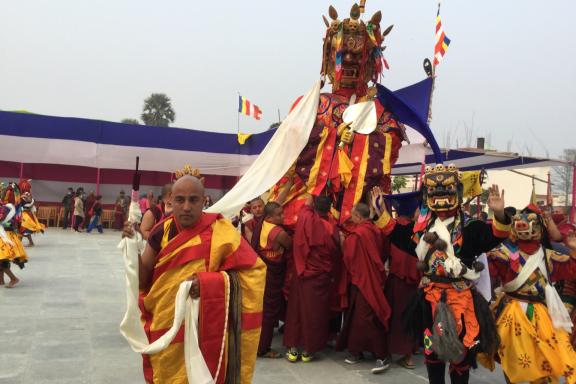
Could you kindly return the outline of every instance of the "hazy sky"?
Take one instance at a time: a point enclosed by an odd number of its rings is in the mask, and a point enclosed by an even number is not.
[[[260,107],[264,113],[262,121],[241,117],[242,131],[261,132],[277,119],[277,108],[284,117],[294,98],[308,90],[319,76],[324,25],[320,15],[326,14],[330,2],[315,0],[276,1],[272,0],[219,1],[175,0],[26,0],[0,1],[0,110],[26,110],[42,114],[92,118],[115,121],[139,117],[145,97],[154,92],[166,93],[172,100],[177,115],[174,126],[232,133],[236,131],[238,91]],[[576,2],[572,0],[504,0],[467,1],[444,0],[441,13],[445,31],[452,42],[444,60],[437,69],[437,83],[434,95],[432,127],[441,146],[450,133],[450,147],[467,145],[465,128],[471,126],[472,136],[485,135],[493,148],[504,150],[511,144],[511,150],[536,155],[557,155],[566,147],[576,147],[573,115],[576,108]],[[431,0],[368,0],[366,20],[379,8],[383,13],[382,28],[394,23],[394,29],[387,39],[385,55],[391,67],[382,83],[394,90],[423,79],[422,60],[433,53],[436,2]],[[335,0],[333,4],[342,18],[347,17],[353,1]]]

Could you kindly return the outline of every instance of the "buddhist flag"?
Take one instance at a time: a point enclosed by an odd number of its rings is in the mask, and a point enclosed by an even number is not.
[[[247,99],[245,97],[239,96],[239,105],[238,112],[244,115],[253,117],[257,120],[261,119],[262,112],[258,106],[252,103]]]
[[[442,24],[439,13],[440,13],[440,3],[438,9],[436,20],[436,35],[435,39],[434,60],[433,66],[437,66],[444,56],[447,50],[450,43],[450,39],[446,36],[443,30]]]

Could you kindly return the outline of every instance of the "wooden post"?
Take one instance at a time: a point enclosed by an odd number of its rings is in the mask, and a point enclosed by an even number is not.
[[[100,168],[97,168],[96,183],[96,195],[99,195],[100,193],[100,186],[101,176],[101,172]]]

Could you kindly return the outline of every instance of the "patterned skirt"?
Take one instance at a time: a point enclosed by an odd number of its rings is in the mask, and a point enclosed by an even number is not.
[[[33,233],[42,232],[45,228],[44,224],[40,223],[37,218],[36,215],[31,212],[27,211],[22,211],[22,220],[21,227],[23,231],[22,232],[26,235]]]
[[[23,268],[25,262],[27,262],[28,258],[23,245],[20,239],[20,236],[14,232],[10,231],[6,231],[6,233],[10,241],[10,242],[5,241],[0,237],[0,261],[7,262],[11,261]]]
[[[501,339],[501,343],[498,353],[503,370],[511,382],[515,383],[519,382],[534,381],[544,378],[550,378],[555,383],[561,377],[565,377],[567,384],[576,384],[576,353],[571,345],[569,333],[554,328],[545,305],[538,303],[534,303],[530,319],[519,300],[512,299],[506,304],[497,320],[498,333]]]

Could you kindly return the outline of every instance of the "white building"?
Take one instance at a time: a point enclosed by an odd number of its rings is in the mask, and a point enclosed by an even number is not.
[[[537,168],[526,168],[515,170],[487,170],[488,175],[484,185],[485,188],[493,184],[497,184],[500,188],[505,190],[505,201],[507,206],[513,206],[517,208],[523,208],[530,203],[533,182],[531,176],[535,177],[534,183],[535,187],[537,201],[545,203],[547,194],[547,186],[548,174],[552,171],[550,167],[541,167]]]

